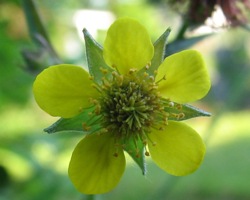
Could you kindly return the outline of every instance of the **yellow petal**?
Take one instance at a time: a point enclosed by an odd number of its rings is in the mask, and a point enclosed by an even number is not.
[[[169,124],[164,131],[157,130],[153,130],[149,136],[152,141],[156,143],[156,146],[149,142],[148,147],[152,158],[158,166],[170,174],[178,176],[181,176],[189,174],[195,171],[200,165],[203,159],[205,152],[205,146],[200,136],[196,133],[197,132],[185,124],[178,122],[169,122]]]
[[[69,167],[69,176],[75,186],[81,193],[88,194],[99,194],[108,192],[114,188],[118,183],[124,171],[125,167],[125,157],[122,148],[116,147],[115,142],[113,137],[108,134],[99,135],[93,134],[95,135],[89,135],[82,140],[77,146],[74,151],[72,155]],[[117,151],[118,155],[116,158],[113,154]]]
[[[82,68],[77,66],[65,64],[62,64],[49,67],[40,73],[37,77],[33,85],[33,90],[34,96],[38,104],[42,109],[48,113],[53,116],[59,116],[65,118],[69,118],[74,116],[78,114],[82,109],[90,106],[89,97],[98,97],[98,92],[91,86],[92,82],[89,78],[89,74]]]
[[[105,61],[108,65],[112,67],[117,68],[120,73],[123,74],[127,73],[131,68],[136,69],[140,69],[148,64],[151,60],[154,52],[154,48],[149,35],[147,31],[140,23],[135,20],[128,18],[122,18],[115,21],[110,27],[107,33],[107,36],[104,43],[104,47],[103,54]]]
[[[164,98],[168,98],[172,101],[180,103],[185,103],[194,101],[200,99],[205,96],[208,92],[211,84],[208,73],[205,67],[201,54],[194,50],[186,50],[181,52],[174,54],[166,58],[159,68],[158,73],[156,77],[156,81],[162,80],[159,82],[159,90]],[[163,80],[160,79],[164,78]]]

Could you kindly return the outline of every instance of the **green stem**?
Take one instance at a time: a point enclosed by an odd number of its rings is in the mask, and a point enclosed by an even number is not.
[[[179,30],[175,39],[175,41],[179,40],[184,39],[185,32],[186,32],[189,26],[189,24],[188,20],[184,20],[182,23],[182,24]]]
[[[95,200],[95,195],[85,195],[83,198],[83,200]]]

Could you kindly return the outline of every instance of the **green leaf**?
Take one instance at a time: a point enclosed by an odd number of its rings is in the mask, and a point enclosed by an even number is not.
[[[48,36],[45,28],[44,27],[35,4],[33,0],[23,0],[22,5],[25,15],[30,35],[31,38],[38,48],[37,50],[22,50],[22,55],[26,63],[26,69],[31,72],[35,74],[40,73],[46,66],[62,63],[56,52],[53,47]]]
[[[103,57],[103,49],[101,45],[93,39],[93,38],[85,28],[83,31],[85,42],[86,48],[86,52],[88,64],[89,72],[93,77],[95,82],[100,83],[102,83],[102,78],[104,75],[104,74],[101,69],[108,71],[106,72],[111,72],[114,70],[107,66],[106,64]],[[112,74],[110,73],[108,73],[107,76]]]
[[[189,48],[197,43],[201,41],[209,36],[213,35],[211,34],[205,34],[207,35],[203,35],[195,37],[187,38],[179,40],[176,40],[168,44],[165,50],[165,57],[166,57],[178,52]]]
[[[38,74],[39,73],[47,67],[47,66],[54,65],[62,63],[56,54],[55,55],[51,49],[51,48],[45,40],[43,40],[43,44],[40,45],[44,47],[41,47],[36,50],[26,50],[26,49],[21,51],[22,56],[26,63],[26,70],[34,74]]]
[[[33,0],[23,0],[22,3],[22,4],[26,18],[26,19],[28,26],[30,34],[30,35],[34,41],[34,42],[38,42],[37,41],[36,35],[41,35],[45,40],[49,42],[49,38],[43,25],[41,19],[39,15],[35,4]]]
[[[126,146],[125,144],[124,150],[130,155],[140,168],[142,171],[143,175],[147,174],[146,173],[145,156],[144,148],[144,144],[139,140],[138,139],[136,146],[133,139],[134,138],[130,138],[130,139],[126,141]]]
[[[145,71],[151,75],[154,75],[155,69],[156,71],[162,62],[164,58],[166,43],[167,43],[167,39],[171,31],[171,30],[169,27],[156,41],[154,44],[154,55],[151,61],[151,65],[147,71]],[[144,72],[145,70],[145,68],[144,68],[140,71]]]
[[[75,131],[79,132],[79,131],[87,133],[92,131],[97,128],[97,125],[93,126],[91,126],[89,130],[84,130],[83,124],[86,123],[87,125],[85,126],[90,126],[89,124],[96,118],[92,117],[91,117],[89,113],[90,113],[94,110],[93,106],[92,108],[87,109],[83,112],[76,116],[72,118],[61,118],[53,124],[44,130],[45,132],[50,133],[55,133],[63,131]]]
[[[195,107],[188,104],[182,104],[174,103],[170,105],[172,106],[165,107],[165,111],[166,111],[170,114],[168,118],[170,120],[179,121],[186,120],[192,118],[206,116],[211,116],[211,114],[205,111]]]

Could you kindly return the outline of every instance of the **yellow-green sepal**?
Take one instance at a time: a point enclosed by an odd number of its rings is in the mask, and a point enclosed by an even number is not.
[[[168,37],[171,31],[170,27],[169,29],[168,27],[165,32],[155,41],[154,46],[154,55],[151,61],[151,65],[150,66],[146,71],[149,74],[153,76],[155,76],[155,70],[157,70],[160,65],[163,61],[164,59],[166,46]],[[145,67],[140,71],[145,72]]]
[[[203,110],[188,104],[181,104],[173,102],[169,102],[168,106],[165,106],[164,109],[167,113],[171,113],[168,118],[168,120],[179,121],[186,120],[191,118],[200,117],[207,117],[211,116],[211,113],[207,112]]]
[[[108,72],[110,72],[114,70],[108,66],[107,65],[104,60],[103,55],[103,47],[95,40],[94,39],[86,29],[83,30],[83,31],[85,42],[87,59],[89,71],[90,75],[93,76],[94,81],[98,83],[102,83],[102,78],[104,75],[105,71]],[[107,73],[107,75],[111,75],[111,73]]]
[[[63,132],[71,132],[69,133],[77,132],[88,133],[93,131],[99,127],[99,124],[91,125],[83,123],[86,122],[91,123],[91,122],[96,120],[96,117],[93,117],[93,115],[91,119],[90,113],[92,113],[93,112],[95,108],[93,107],[86,109],[83,112],[76,116],[72,118],[61,118],[50,126],[44,129],[44,131],[50,134],[54,133]]]
[[[144,145],[140,140],[136,141],[136,146],[135,144],[135,140],[134,142],[133,138],[129,138],[131,139],[126,140],[126,145],[125,143],[124,149],[132,158],[140,168],[142,170],[142,174],[145,175],[147,171],[146,172],[145,156]]]

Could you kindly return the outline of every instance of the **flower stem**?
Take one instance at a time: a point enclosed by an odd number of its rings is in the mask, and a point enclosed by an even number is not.
[[[182,24],[179,30],[175,39],[175,41],[179,40],[184,39],[184,37],[185,33],[189,26],[189,24],[188,20],[184,20],[182,23]]]
[[[83,200],[95,200],[95,195],[85,195],[84,197],[83,195]]]

